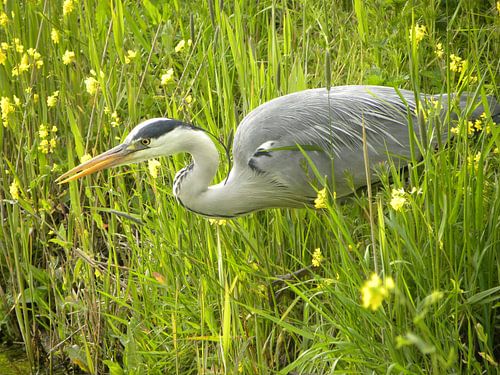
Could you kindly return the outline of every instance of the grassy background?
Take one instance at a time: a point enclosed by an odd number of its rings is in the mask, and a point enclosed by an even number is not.
[[[0,42],[5,42],[5,61],[0,66],[0,96],[13,103],[0,128],[1,149],[0,168],[0,341],[24,343],[31,365],[57,371],[60,367],[97,373],[371,373],[476,373],[496,371],[499,362],[500,242],[499,126],[468,134],[466,112],[459,113],[459,133],[452,143],[414,163],[406,176],[381,172],[382,183],[370,199],[361,191],[341,206],[331,198],[325,210],[270,210],[216,225],[179,207],[170,192],[174,173],[189,160],[185,155],[163,160],[160,175],[153,179],[145,164],[107,171],[66,186],[54,184],[55,178],[87,154],[95,155],[115,145],[141,119],[157,116],[175,117],[204,127],[228,143],[242,117],[259,104],[277,96],[306,88],[346,84],[383,84],[432,93],[463,91],[499,96],[500,41],[498,5],[493,1],[312,1],[195,1],[143,2],[87,0],[73,3],[73,11],[63,15],[63,1],[3,1],[4,18],[0,18]],[[394,278],[396,288],[376,312],[362,307],[360,289],[377,267],[380,276]],[[276,276],[310,265],[315,248],[320,248],[325,259],[306,276],[274,287],[283,293],[270,305],[267,292]],[[29,48],[36,48],[44,65],[36,67],[35,56],[28,56],[28,69],[17,76],[11,75]],[[398,212],[390,207],[391,189],[405,187],[406,205]],[[417,24],[426,26],[426,36],[419,43],[409,38],[409,30]],[[450,69],[451,54],[468,61],[460,73]],[[98,82],[98,91],[90,96],[84,82],[90,76]],[[75,53],[74,61],[65,66],[62,58],[66,50]],[[160,78],[172,67],[173,79],[163,87]],[[177,42],[190,39],[193,44],[176,53]],[[56,106],[49,106],[46,99],[59,90]],[[59,44],[50,39],[52,28],[60,32]],[[44,154],[44,139],[57,143]],[[443,56],[435,55],[437,43],[442,43]],[[47,125],[49,135],[40,133],[42,124]],[[138,53],[129,62],[128,49]],[[227,173],[221,167],[219,180]]]

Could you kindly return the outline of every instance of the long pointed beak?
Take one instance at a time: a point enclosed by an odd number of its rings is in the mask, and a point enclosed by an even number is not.
[[[129,155],[135,151],[131,149],[128,149],[126,144],[121,144],[73,168],[56,179],[57,184],[61,184],[66,183],[83,177],[98,171],[125,163],[130,160]]]

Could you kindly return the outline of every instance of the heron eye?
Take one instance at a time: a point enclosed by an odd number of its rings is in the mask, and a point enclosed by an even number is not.
[[[151,143],[151,140],[148,138],[143,138],[145,139],[141,139],[141,141],[140,141],[142,145],[147,146]]]

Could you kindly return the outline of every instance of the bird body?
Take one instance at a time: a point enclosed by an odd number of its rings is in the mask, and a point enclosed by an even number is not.
[[[180,203],[193,212],[212,217],[232,217],[263,209],[277,207],[303,207],[313,202],[322,184],[336,182],[332,188],[340,198],[352,193],[352,186],[345,181],[348,174],[354,188],[366,185],[365,158],[363,151],[363,127],[365,131],[368,161],[371,170],[374,165],[392,160],[400,166],[407,164],[411,157],[410,146],[410,125],[418,138],[420,128],[417,117],[417,98],[414,92],[379,86],[340,86],[329,89],[314,89],[302,91],[276,98],[257,107],[242,120],[235,135],[233,149],[234,165],[227,178],[218,184],[210,186],[219,166],[219,154],[210,136],[201,129],[176,120],[161,118],[147,120],[133,129],[122,144],[99,156],[70,170],[59,178],[70,181],[104,168],[182,152],[191,153],[193,160],[191,164],[177,173],[174,182],[174,194]],[[422,105],[431,100],[440,103],[442,118],[452,98],[445,96],[420,95]],[[464,94],[459,100],[461,108],[465,106],[468,98]],[[494,102],[491,107],[500,112],[499,105]],[[477,116],[483,111],[480,107],[472,114]],[[446,129],[442,129],[440,136],[446,138]],[[436,142],[436,137],[431,137],[430,143]]]

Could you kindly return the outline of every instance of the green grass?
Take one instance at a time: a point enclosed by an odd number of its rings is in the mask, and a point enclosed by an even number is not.
[[[158,116],[177,118],[202,126],[228,143],[243,115],[270,98],[306,88],[347,84],[381,84],[431,93],[469,92],[500,97],[500,18],[495,1],[271,1],[224,2],[215,0],[187,2],[85,1],[76,3],[72,12],[64,16],[62,1],[6,1],[2,8],[10,21],[0,27],[0,42],[9,43],[0,69],[0,97],[20,99],[1,126],[0,191],[0,341],[24,343],[31,366],[55,371],[62,366],[98,373],[249,373],[436,373],[492,373],[498,369],[500,332],[500,183],[500,126],[467,135],[467,111],[458,111],[460,134],[436,151],[430,150],[405,173],[381,171],[381,185],[370,194],[362,190],[342,204],[330,199],[326,210],[268,210],[217,226],[179,206],[170,192],[174,173],[190,160],[185,154],[161,161],[163,167],[158,178],[150,177],[146,163],[108,171],[59,187],[53,180],[87,154],[95,155],[115,145],[141,119]],[[362,307],[361,288],[376,268],[381,278],[393,277],[396,286],[376,312]],[[271,305],[267,295],[275,276],[310,266],[315,248],[320,248],[324,259],[308,276],[275,287],[283,291]],[[13,78],[12,72],[29,48],[37,48],[44,65],[37,69],[30,55],[28,70]],[[392,188],[405,188],[406,205],[398,212],[390,206]],[[426,35],[418,44],[409,38],[409,29],[418,23],[427,27]],[[452,53],[468,61],[462,73],[449,70]],[[100,88],[95,95],[88,95],[84,82],[94,72]],[[173,67],[175,78],[165,86],[160,85],[161,76]],[[57,139],[53,152],[43,153],[43,139]],[[61,60],[66,50],[75,52],[75,61],[65,66]],[[46,98],[59,90],[57,105],[49,108]],[[176,53],[177,42],[190,39],[193,44]],[[52,27],[61,33],[58,45],[51,40]],[[137,56],[126,64],[127,50],[137,51]],[[437,43],[443,43],[443,57],[434,54]],[[118,126],[112,126],[113,111],[121,118]],[[42,123],[48,125],[49,135],[39,134]],[[24,48],[23,54],[15,50],[15,37]],[[14,182],[19,194],[11,196]],[[221,166],[219,180],[227,173]],[[413,187],[422,193],[409,193]]]

